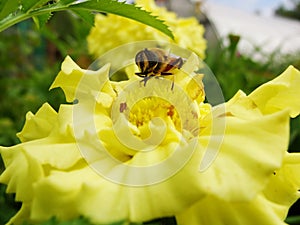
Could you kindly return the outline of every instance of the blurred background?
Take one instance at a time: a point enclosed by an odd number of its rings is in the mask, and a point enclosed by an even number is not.
[[[206,28],[207,49],[205,61],[217,78],[223,91],[225,99],[228,100],[237,90],[241,89],[249,94],[254,88],[280,74],[291,64],[300,70],[300,0],[205,0],[201,1],[193,0],[156,0],[157,4],[177,13],[181,17],[195,16]],[[32,21],[25,21],[0,33],[0,146],[11,146],[19,142],[15,134],[21,130],[25,120],[25,116],[28,111],[35,113],[44,102],[48,102],[57,110],[60,104],[66,101],[60,89],[48,90],[55,77],[60,69],[60,65],[66,55],[70,55],[82,68],[88,68],[93,61],[92,57],[88,54],[86,38],[89,33],[90,27],[77,17],[67,12],[56,13],[42,30],[37,30]],[[0,224],[4,224],[19,208],[19,204],[13,202],[13,196],[4,194],[5,187],[0,184]],[[289,149],[291,152],[300,150],[300,119],[296,118],[291,120],[291,137]],[[291,210],[291,215],[300,214],[298,203]],[[3,165],[0,161],[0,174],[3,169]]]

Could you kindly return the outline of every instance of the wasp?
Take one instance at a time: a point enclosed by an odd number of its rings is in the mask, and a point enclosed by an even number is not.
[[[153,48],[149,49],[145,48],[137,53],[135,58],[135,62],[138,67],[139,67],[140,71],[141,72],[134,73],[137,75],[144,78],[142,81],[144,82],[144,86],[145,86],[147,81],[151,78],[153,77],[166,76],[173,75],[172,71],[175,69],[179,69],[181,68],[183,64],[183,60],[181,57],[168,53],[164,50],[159,48]],[[174,83],[174,79],[173,77],[172,89],[173,89]]]

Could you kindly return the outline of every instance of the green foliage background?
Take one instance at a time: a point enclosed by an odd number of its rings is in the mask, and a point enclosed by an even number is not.
[[[281,5],[275,10],[275,14],[280,16],[289,18],[293,19],[300,20],[300,0],[289,0],[292,6],[291,8],[287,8],[283,5]]]

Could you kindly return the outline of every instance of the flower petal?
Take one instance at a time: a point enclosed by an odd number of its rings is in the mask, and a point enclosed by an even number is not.
[[[270,181],[263,192],[266,197],[275,203],[280,204],[286,207],[286,209],[282,218],[284,219],[286,216],[289,208],[300,196],[300,191],[299,193],[300,185],[300,178],[299,174],[300,168],[300,153],[286,153],[283,161],[283,165],[279,170],[274,171],[273,175],[270,180]]]
[[[201,152],[206,151],[214,151],[219,150],[216,158],[206,170],[199,173],[199,177],[198,181],[203,186],[203,190],[221,199],[240,201],[252,199],[257,193],[263,189],[275,169],[280,168],[283,157],[288,145],[289,125],[289,118],[286,110],[276,113],[258,118],[246,120],[231,116],[226,116],[226,127],[224,131],[224,118],[214,118],[213,122],[215,127],[213,133],[202,131],[199,139]]]
[[[41,221],[54,215],[63,220],[81,215],[85,215],[95,223],[102,223],[106,224],[122,220],[126,220],[139,222],[161,217],[170,216],[177,212],[181,211],[197,199],[201,197],[199,190],[193,185],[189,186],[190,192],[186,192],[186,185],[181,185],[189,180],[193,180],[195,173],[179,172],[176,176],[159,184],[148,186],[142,188],[116,184],[102,178],[88,166],[81,169],[67,172],[54,172],[48,177],[37,182],[35,186],[35,194],[31,214],[31,219],[37,221]]]
[[[265,198],[261,194],[251,201],[247,202],[229,202],[210,196],[209,196],[195,204],[189,209],[183,212],[176,217],[178,224],[185,225],[213,225],[236,224],[251,225],[255,224],[264,225],[285,225],[282,219],[278,216],[277,212],[286,209],[282,206],[274,203]]]
[[[299,99],[300,93],[299,85],[300,81],[300,72],[292,66],[289,66],[281,75],[271,81],[267,83],[262,85],[250,94],[249,96],[261,111],[265,114],[276,112],[285,109],[289,109],[290,115],[292,117],[296,117],[300,112],[300,103]]]
[[[5,224],[8,225],[22,225],[25,223],[22,221],[26,221],[29,222],[30,213],[31,205],[32,204],[24,203],[23,203],[20,210]]]
[[[34,194],[33,191],[33,183],[40,179],[44,176],[42,165],[30,155],[26,153],[20,144],[19,146],[7,148],[0,148],[1,155],[5,164],[6,170],[1,174],[0,178],[0,182],[7,184],[7,193],[17,193],[15,198],[17,201],[28,202],[31,200]]]
[[[195,204],[191,207],[176,216],[178,223],[184,225],[208,225],[212,224],[216,225],[231,224],[237,224],[250,225],[254,224],[267,225],[271,224],[282,225],[286,224],[284,221],[290,207],[300,196],[299,189],[300,185],[299,181],[300,159],[300,153],[294,153],[285,155],[283,166],[274,173],[264,190],[251,200],[242,202],[230,201],[225,201],[212,196],[208,196]]]
[[[17,134],[18,138],[23,142],[24,142],[45,137],[49,135],[54,125],[57,118],[57,114],[56,112],[49,104],[45,103],[37,112],[34,116],[30,111],[26,115],[26,121],[22,130],[22,131]]]
[[[109,64],[107,64],[97,71],[88,70],[84,70],[79,67],[68,55],[62,64],[61,70],[53,83],[50,88],[51,89],[58,87],[62,88],[65,94],[67,101],[70,102],[74,101],[76,97],[77,99],[83,97],[87,94],[92,94],[96,98],[100,91],[108,84],[108,80]],[[115,94],[111,87],[108,94]]]

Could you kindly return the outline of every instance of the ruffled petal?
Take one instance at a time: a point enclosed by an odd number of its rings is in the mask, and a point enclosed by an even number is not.
[[[254,224],[267,225],[282,225],[286,224],[284,221],[291,206],[300,196],[299,190],[300,184],[299,186],[300,153],[287,154],[284,158],[282,167],[274,172],[272,177],[264,189],[254,198],[248,201],[239,202],[233,201],[225,201],[212,196],[207,196],[186,210],[176,216],[178,224],[185,225],[208,225],[212,224],[216,225],[231,224],[237,224],[250,225]]]
[[[207,197],[201,201],[200,201],[187,210],[177,216],[176,217],[178,224],[183,225],[212,225],[236,224],[251,225],[255,224],[264,225],[286,225],[286,223],[278,216],[277,211],[281,211],[285,209],[285,207],[272,202],[265,198],[261,194],[251,201],[247,202],[229,202],[210,196]]]
[[[29,141],[31,140],[43,138],[48,136],[53,128],[57,118],[57,114],[56,112],[49,104],[45,103],[37,112],[35,115],[30,112],[29,111],[26,115],[26,120],[23,128],[22,131],[17,134],[18,138],[23,142]]]
[[[30,217],[31,204],[25,203],[23,203],[20,210],[17,213],[17,214],[12,217],[6,224],[7,225],[22,225],[25,224],[21,221],[28,221],[28,217],[29,219]]]
[[[186,173],[186,170],[181,171],[173,177],[161,183],[154,185],[146,186],[142,188],[116,184],[108,180],[102,178],[97,174],[90,167],[86,166],[81,169],[67,172],[59,171],[54,171],[48,177],[37,182],[35,186],[35,194],[32,205],[31,220],[38,221],[42,221],[54,215],[61,220],[63,220],[81,215],[85,215],[95,223],[105,224],[122,220],[127,220],[135,222],[140,222],[160,217],[171,216],[185,208],[197,199],[201,198],[199,190],[196,186],[187,184],[191,190],[187,193],[185,185],[180,185],[190,180],[195,179],[195,173]]]
[[[299,114],[300,110],[300,100],[299,102],[300,90],[299,86],[300,80],[300,72],[292,66],[289,66],[281,75],[271,81],[266,83],[262,85],[250,94],[249,96],[253,101],[258,108],[265,114],[276,112],[281,110],[288,109],[291,117],[295,117]]]
[[[300,178],[299,174],[300,168],[300,153],[286,153],[284,158],[282,167],[279,169],[274,171],[272,176],[268,184],[263,192],[266,198],[277,204],[281,204],[281,205],[285,206],[285,211],[283,211],[281,216],[284,220],[288,212],[289,207],[300,197]]]
[[[10,147],[4,147],[0,148],[1,155],[5,164],[6,170],[0,175],[0,181],[8,185],[7,192],[16,192],[16,200],[26,202],[30,201],[30,200],[34,194],[33,190],[33,186],[35,182],[48,174],[50,170],[55,169],[66,170],[70,169],[79,163],[82,157],[74,140],[70,126],[72,111],[69,111],[71,106],[62,105],[60,109],[59,114],[52,118],[54,122],[52,128],[47,137],[37,136],[35,140],[27,141],[18,145]],[[33,121],[45,121],[39,118],[45,118],[49,113],[48,106],[44,105]],[[33,130],[37,127],[35,123],[28,121],[26,129]],[[27,132],[23,131],[25,137]]]
[[[105,89],[109,94],[114,95],[115,94],[111,87],[107,88],[109,84],[108,80],[109,64],[106,65],[97,71],[85,70],[81,69],[68,55],[62,64],[61,70],[57,76],[50,88],[51,89],[58,87],[62,88],[65,94],[67,102],[71,102],[75,100],[75,99],[80,100],[77,98],[83,98],[87,95],[91,95],[97,98],[100,90]]]
[[[258,118],[246,120],[231,116],[215,118],[213,120],[214,128],[209,132],[202,131],[199,140],[200,147],[198,152],[204,153],[204,151],[215,153],[216,157],[214,161],[201,162],[207,163],[208,169],[199,172],[198,181],[203,187],[203,191],[218,197],[219,199],[241,201],[252,199],[257,193],[263,189],[270,178],[274,170],[280,168],[284,154],[288,146],[289,128],[289,119],[287,110]],[[201,156],[202,160],[210,159]]]
[[[3,148],[0,149],[2,157],[5,163],[6,170],[0,175],[0,181],[8,185],[7,192],[17,192],[16,199],[22,201],[28,200],[32,194],[32,186],[37,180],[46,175],[52,169],[56,169],[65,170],[70,169],[76,165],[82,158],[80,153],[77,148],[76,143],[63,143],[57,138],[48,138],[11,147]],[[17,197],[21,195],[24,197]]]
[[[7,184],[7,193],[16,193],[15,200],[23,202],[29,202],[32,198],[34,194],[33,191],[33,184],[44,176],[44,172],[41,164],[31,156],[24,151],[21,144],[21,146],[12,147],[8,148],[0,148],[1,155],[5,164],[6,170],[1,174],[0,178],[0,182]]]

